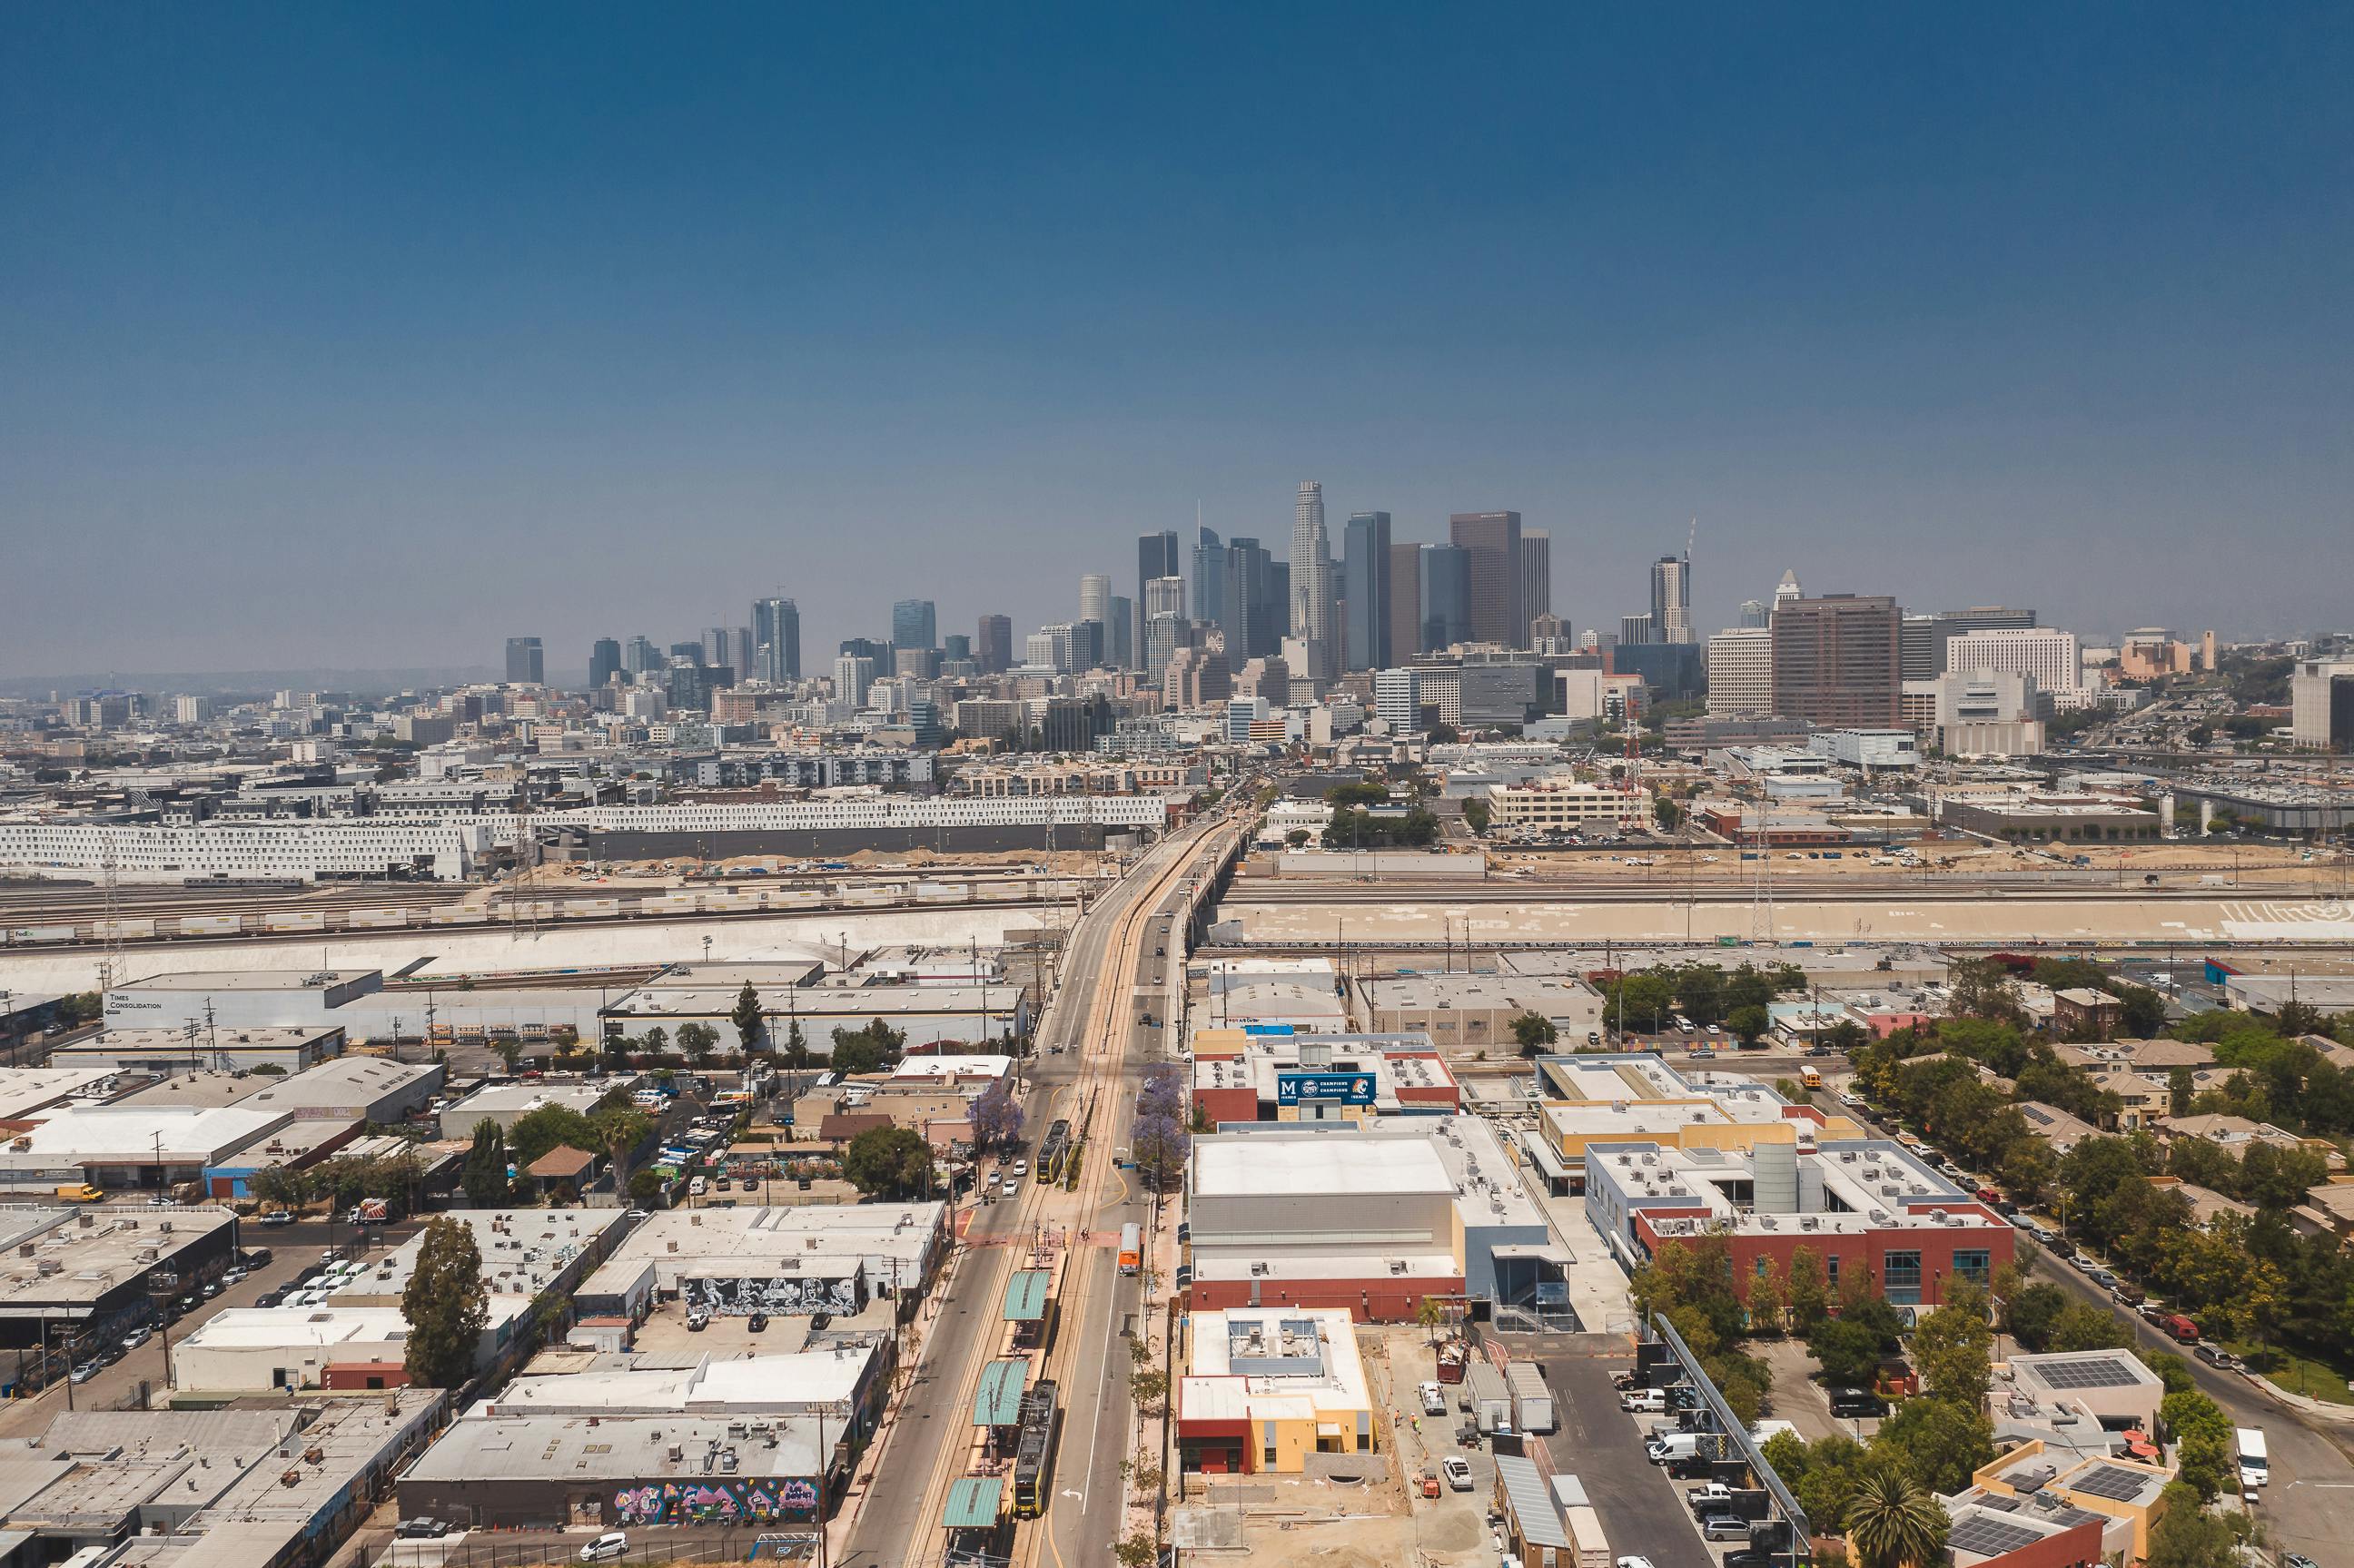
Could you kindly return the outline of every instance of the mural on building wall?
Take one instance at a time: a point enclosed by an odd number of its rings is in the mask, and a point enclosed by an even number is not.
[[[681,1280],[681,1295],[688,1308],[699,1308],[714,1316],[748,1316],[755,1312],[775,1315],[854,1315],[864,1306],[864,1294],[858,1276],[829,1279],[782,1277],[721,1278],[692,1276]]]
[[[645,1526],[688,1523],[731,1523],[813,1517],[818,1499],[814,1480],[799,1478],[672,1482],[623,1489],[613,1494],[613,1523]]]

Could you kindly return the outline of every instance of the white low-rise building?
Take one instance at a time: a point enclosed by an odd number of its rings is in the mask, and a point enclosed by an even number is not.
[[[1492,786],[1488,792],[1495,821],[1503,825],[1542,829],[1649,828],[1652,823],[1653,798],[1648,791],[1623,791],[1594,783],[1538,781]]]

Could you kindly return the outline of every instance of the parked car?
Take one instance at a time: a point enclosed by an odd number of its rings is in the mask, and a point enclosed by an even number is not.
[[[401,1539],[439,1539],[447,1535],[451,1528],[447,1520],[421,1517],[402,1521],[397,1528],[396,1536]]]
[[[1436,1381],[1426,1381],[1418,1385],[1418,1393],[1424,1414],[1431,1415],[1441,1415],[1446,1414],[1447,1407],[1444,1394],[1440,1385]]]
[[[1774,1559],[1771,1553],[1762,1551],[1745,1548],[1727,1552],[1722,1560],[1722,1568],[1774,1568]]]
[[[296,1217],[292,1212],[286,1210],[276,1210],[261,1215],[259,1223],[264,1226],[276,1227],[290,1225],[295,1223]]]
[[[620,1560],[628,1552],[628,1540],[625,1532],[616,1531],[603,1533],[586,1543],[580,1549],[578,1559],[580,1563],[595,1563]]]
[[[757,1334],[764,1332],[769,1326],[769,1318],[764,1312],[755,1312],[748,1317],[747,1323],[748,1333]]]
[[[1450,1489],[1457,1491],[1470,1491],[1475,1484],[1471,1468],[1463,1457],[1450,1455],[1442,1459],[1440,1467]]]
[[[1701,1532],[1704,1541],[1734,1541],[1746,1542],[1751,1539],[1751,1520],[1728,1513],[1711,1513],[1701,1521]]]
[[[70,1382],[76,1384],[87,1383],[101,1370],[101,1363],[93,1360],[75,1366],[70,1374]]]
[[[689,1331],[699,1332],[707,1329],[709,1322],[708,1314],[698,1309],[689,1313],[686,1319],[686,1327]]]
[[[152,1337],[153,1331],[151,1328],[143,1326],[123,1339],[122,1343],[124,1350],[136,1350],[146,1342]]]
[[[1620,1394],[1621,1408],[1631,1414],[1663,1414],[1667,1409],[1666,1396],[1660,1391],[1654,1389],[1630,1389]]]
[[[1829,1390],[1828,1396],[1830,1414],[1839,1418],[1880,1417],[1888,1414],[1888,1403],[1872,1391],[1860,1388],[1843,1387]]]

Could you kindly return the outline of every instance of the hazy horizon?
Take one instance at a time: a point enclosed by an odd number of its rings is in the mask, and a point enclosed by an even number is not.
[[[1073,614],[1083,571],[1135,594],[1135,536],[1195,522],[1284,549],[1298,482],[1321,480],[1333,536],[1352,510],[1388,510],[1399,539],[1443,539],[1448,512],[1512,508],[1553,537],[1554,607],[1582,630],[1646,607],[1646,565],[1698,524],[1693,610],[1705,634],[1792,567],[1810,591],[1889,592],[1915,610],[2011,602],[2095,641],[2144,623],[2243,639],[2340,629],[2354,517],[2354,13],[2162,6],[1952,13],[1207,10],[1150,17],[1093,9],[632,12],[17,8],[0,20],[0,197],[15,221],[0,253],[0,537],[10,569],[0,680],[102,673],[497,668],[505,636],[540,635],[551,673],[583,669],[595,636],[682,641],[779,591],[801,604],[804,669],[822,672],[843,636],[885,636],[894,599],[932,597],[944,634],[1000,610],[1023,632]]]

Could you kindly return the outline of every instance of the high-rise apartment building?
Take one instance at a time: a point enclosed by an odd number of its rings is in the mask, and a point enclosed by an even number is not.
[[[624,645],[622,656],[622,668],[625,673],[635,676],[663,667],[665,662],[660,651],[646,636],[633,635]]]
[[[1475,568],[1472,552],[1458,545],[1423,546],[1419,552],[1419,601],[1421,622],[1415,652],[1440,651],[1453,644],[1475,640],[1474,612]]]
[[[856,706],[864,706],[875,682],[876,667],[874,658],[864,655],[842,654],[834,662],[834,694],[836,700]]]
[[[2336,752],[2354,751],[2354,659],[2302,659],[2294,665],[2290,682],[2291,738],[2295,745]]]
[[[1712,717],[1768,716],[1774,712],[1774,675],[1773,634],[1768,627],[1745,627],[1723,630],[1707,640],[1705,646],[1708,715]]]
[[[1352,514],[1344,526],[1345,599],[1343,662],[1349,670],[1379,669],[1394,662],[1390,642],[1393,590],[1391,578],[1392,518],[1387,511]]]
[[[1656,641],[1654,621],[1650,612],[1621,615],[1617,641],[1621,646],[1646,644]]]
[[[931,599],[911,599],[896,601],[893,607],[891,646],[895,649],[932,649],[938,646],[936,603]]]
[[[1904,611],[1900,619],[1900,677],[1906,681],[1923,681],[1934,678],[1940,667],[1935,617]]]
[[[1001,614],[985,614],[980,618],[973,647],[973,655],[981,673],[991,674],[1002,673],[1011,667],[1013,660],[1012,621],[1010,617]]]
[[[1773,652],[1773,714],[1779,717],[1806,719],[1819,726],[1838,728],[1893,727],[1901,721],[1901,684],[1899,672],[1901,611],[1888,596],[1829,595],[1789,599],[1777,606],[1770,631]]]
[[[545,684],[544,655],[541,638],[535,636],[507,638],[505,648],[505,680],[508,684]]]
[[[1423,728],[1419,672],[1410,667],[1392,667],[1374,673],[1374,714],[1394,734],[1416,734]]]
[[[610,683],[621,668],[621,645],[616,639],[601,638],[594,641],[588,665],[588,684],[591,691],[599,690]]]
[[[792,599],[778,597],[755,599],[752,608],[753,673],[762,681],[779,687],[799,680],[801,675],[801,641],[797,605]]]
[[[2000,630],[2009,631],[2034,630],[2039,626],[2038,612],[2032,609],[2014,609],[2004,607],[1977,607],[1938,612],[1933,619],[1935,662],[1931,674],[1941,674],[1950,668],[1946,649],[1955,638],[1978,631]]]
[[[1650,567],[1652,640],[1669,643],[1690,643],[1696,641],[1690,612],[1690,558],[1670,555],[1659,556]]]
[[[1290,632],[1307,642],[1314,657],[1322,662],[1320,667],[1293,672],[1320,685],[1331,680],[1337,673],[1331,662],[1338,640],[1334,574],[1320,482],[1301,482],[1298,492],[1289,559]]]
[[[1469,640],[1493,642],[1507,648],[1524,647],[1528,617],[1522,600],[1523,578],[1521,514],[1516,512],[1452,514],[1449,521],[1450,543],[1467,553],[1469,577]],[[1423,615],[1426,626],[1432,619],[1426,598]]]
[[[2054,696],[2073,694],[2082,686],[2082,650],[2077,635],[2050,628],[1970,630],[1944,641],[1944,667],[1936,673],[1991,672],[2032,677],[2039,694]]]
[[[1521,547],[1521,576],[1522,612],[1532,630],[1540,616],[1549,616],[1552,611],[1552,571],[1549,531],[1522,529]]]

